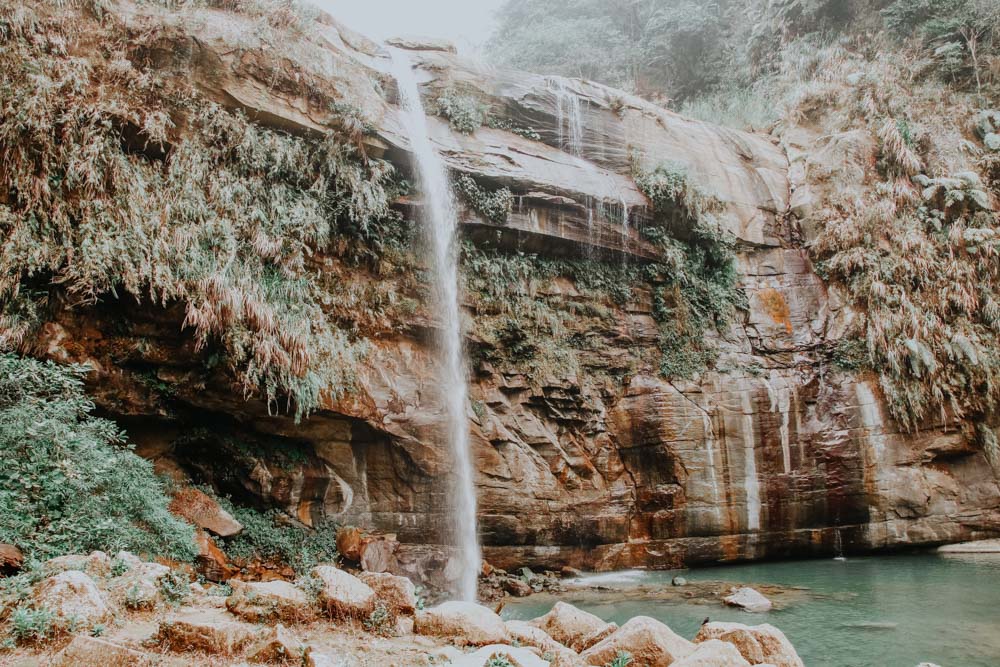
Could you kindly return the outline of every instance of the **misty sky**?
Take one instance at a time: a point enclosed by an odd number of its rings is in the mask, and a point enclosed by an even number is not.
[[[503,0],[312,0],[318,5],[350,27],[372,38],[379,40],[398,35],[412,35],[444,37],[456,42],[463,50],[480,46],[490,35],[494,20],[494,13]]]

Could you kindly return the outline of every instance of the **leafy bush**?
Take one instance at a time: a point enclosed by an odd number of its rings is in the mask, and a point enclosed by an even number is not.
[[[611,662],[606,665],[606,667],[628,667],[633,664],[633,657],[628,652],[620,651]]]
[[[34,608],[27,606],[21,606],[14,610],[9,619],[9,630],[14,640],[19,643],[40,642],[49,638],[54,630],[54,616],[51,611],[44,607]]]
[[[464,201],[475,211],[491,222],[498,225],[505,224],[512,211],[514,196],[508,188],[503,187],[493,191],[489,191],[479,185],[471,176],[462,175],[455,181],[456,188]]]
[[[0,354],[0,541],[19,545],[29,557],[46,559],[61,555],[102,550],[115,552],[121,550],[188,561],[195,556],[193,529],[168,511],[168,501],[161,481],[154,475],[152,464],[133,453],[122,432],[113,423],[92,416],[93,405],[83,392],[83,379],[89,369],[79,365],[64,366]]]
[[[371,633],[386,636],[391,635],[394,629],[394,619],[387,606],[382,602],[378,602],[374,609],[364,621],[363,626],[365,630]]]
[[[659,281],[654,290],[654,316],[660,325],[661,373],[667,377],[691,377],[714,360],[715,352],[706,341],[705,334],[731,320],[736,310],[746,308],[745,295],[738,288],[734,239],[717,217],[719,202],[692,185],[686,169],[677,164],[664,164],[647,173],[637,172],[635,178],[637,184],[650,200],[656,217],[654,224],[643,229],[642,234],[660,248],[660,261],[655,267]]]
[[[250,561],[276,562],[289,565],[298,573],[305,573],[317,564],[335,562],[339,557],[336,545],[336,527],[333,523],[320,525],[313,529],[298,524],[277,510],[260,511],[250,508],[237,508],[225,499],[219,499],[223,506],[243,525],[244,529],[240,534],[225,541],[224,550],[230,557]]]
[[[448,119],[452,128],[461,133],[470,134],[483,125],[487,114],[488,108],[473,97],[468,95],[461,95],[452,90],[447,90],[437,101],[438,113]]]

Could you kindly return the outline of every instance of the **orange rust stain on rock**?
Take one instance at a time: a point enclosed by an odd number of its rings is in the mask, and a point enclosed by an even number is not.
[[[793,330],[791,320],[790,309],[783,295],[775,289],[768,288],[760,291],[758,296],[765,311],[776,323],[785,327],[787,333],[791,334]]]

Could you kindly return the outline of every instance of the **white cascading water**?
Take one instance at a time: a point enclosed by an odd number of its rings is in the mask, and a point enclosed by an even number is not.
[[[567,149],[575,156],[582,157],[583,153],[583,125],[582,108],[580,98],[567,87],[565,80],[558,78],[549,79],[549,84],[556,97],[558,136],[560,148]]]
[[[425,201],[424,207],[435,287],[442,324],[441,338],[440,388],[443,394],[448,438],[454,458],[455,487],[453,495],[454,532],[462,563],[458,594],[462,600],[475,601],[481,561],[476,522],[476,500],[469,443],[469,431],[466,409],[468,401],[467,371],[464,359],[460,314],[456,246],[457,217],[446,168],[430,141],[426,117],[411,63],[406,54],[392,49],[393,72],[399,88],[401,119],[409,138],[421,191]]]

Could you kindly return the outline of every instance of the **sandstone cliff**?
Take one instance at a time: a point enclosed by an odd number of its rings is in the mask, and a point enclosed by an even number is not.
[[[638,266],[657,253],[639,230],[653,213],[630,174],[668,161],[684,166],[698,187],[721,202],[720,218],[737,239],[740,282],[750,305],[718,338],[719,359],[694,380],[672,381],[659,375],[653,301],[639,288],[627,303],[598,297],[565,278],[527,280],[523,289],[539,302],[569,303],[580,313],[601,308],[602,317],[563,318],[552,338],[586,337],[574,367],[530,373],[482,359],[475,364],[469,414],[477,473],[480,529],[486,558],[495,565],[569,565],[586,568],[672,567],[688,563],[832,553],[838,538],[846,549],[863,550],[964,540],[996,534],[1000,521],[999,479],[967,423],[951,417],[909,433],[890,417],[875,376],[838,370],[830,356],[854,317],[845,295],[816,276],[797,216],[827,196],[816,164],[848,169],[848,157],[831,157],[829,144],[804,128],[781,128],[772,136],[747,134],[690,120],[615,90],[591,83],[487,68],[435,45],[408,45],[430,101],[459,90],[496,110],[507,124],[457,133],[443,117],[430,118],[432,138],[450,168],[492,188],[509,187],[516,200],[509,219],[499,224],[467,208],[461,213],[465,237],[474,244],[553,257],[581,256]],[[398,534],[402,570],[419,558],[444,561],[435,545],[447,542],[449,458],[436,436],[439,417],[434,374],[434,313],[420,306],[387,319],[357,320],[370,345],[351,392],[338,399],[327,397],[310,417],[298,423],[245,396],[223,372],[206,369],[179,307],[137,307],[125,298],[77,308],[64,301],[31,344],[36,354],[64,361],[90,361],[97,370],[91,393],[163,470],[211,484],[244,503],[279,507],[310,526],[329,519]],[[132,41],[131,57],[160,76],[184,81],[225,108],[243,111],[254,123],[301,136],[316,136],[336,121],[337,109],[316,100],[348,100],[376,130],[363,141],[406,174],[408,141],[401,131],[385,49],[322,16],[306,35],[288,43],[260,30],[254,19],[214,10],[169,11],[121,0],[104,20],[121,25]],[[332,253],[311,258],[318,272],[336,277],[362,312],[378,298],[420,297],[403,276],[373,273]],[[395,203],[408,218],[419,218],[419,195]],[[72,44],[81,58],[104,58],[96,44]],[[479,346],[471,297],[468,312],[471,348]],[[582,121],[576,132],[566,120],[577,104]]]

